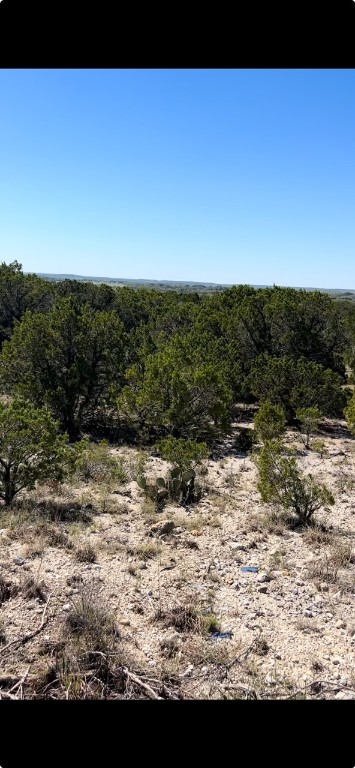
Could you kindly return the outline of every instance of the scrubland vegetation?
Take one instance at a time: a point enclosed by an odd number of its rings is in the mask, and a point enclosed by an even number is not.
[[[276,287],[256,289],[244,284],[216,292],[187,292],[110,286],[72,280],[51,282],[22,272],[21,264],[0,265],[0,698],[355,698],[354,627],[350,617],[355,590],[354,453],[355,417],[355,304],[319,292]]]

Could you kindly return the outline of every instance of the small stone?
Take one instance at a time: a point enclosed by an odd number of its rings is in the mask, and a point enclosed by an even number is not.
[[[122,621],[120,622],[122,626],[130,626],[130,620],[126,619],[122,619],[124,620],[120,620]]]
[[[15,558],[14,556],[14,561],[16,564],[21,566],[22,565],[25,563],[25,559],[17,556]]]
[[[63,611],[69,611],[71,607],[72,606],[68,603],[67,603],[63,605]]]
[[[270,576],[266,573],[262,573],[258,575],[256,579],[257,582],[262,583],[270,582],[271,580]]]
[[[257,590],[260,593],[264,593],[264,594],[268,592],[268,588],[267,585],[260,585]]]
[[[304,616],[309,617],[309,618],[313,617],[313,612],[311,610],[307,609],[304,612]]]
[[[277,681],[273,676],[269,674],[270,675],[266,675],[265,680],[269,685],[274,685],[278,682]]]
[[[149,666],[156,666],[156,663],[158,663],[154,660],[150,660],[148,663]]]
[[[319,609],[322,606],[324,601],[323,601],[322,597],[319,596],[314,599],[314,603]]]
[[[152,525],[150,529],[150,535],[156,535],[160,536],[162,535],[171,533],[175,527],[174,522],[169,520],[162,520]]]
[[[342,661],[342,659],[338,657],[334,657],[332,660],[332,663],[335,665],[339,665]]]
[[[335,624],[335,627],[339,629],[343,629],[347,626],[346,625],[345,621],[341,620],[337,620]]]

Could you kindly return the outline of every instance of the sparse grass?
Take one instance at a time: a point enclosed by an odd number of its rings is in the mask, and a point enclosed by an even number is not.
[[[221,626],[219,620],[215,614],[209,614],[203,615],[203,613],[200,617],[200,632],[205,635],[209,635],[221,630]]]
[[[239,486],[240,484],[240,476],[238,472],[235,472],[231,471],[226,474],[225,479],[225,483],[228,487],[233,489]]]
[[[77,562],[95,563],[97,559],[96,551],[93,546],[89,543],[85,543],[80,547],[76,550],[75,554]]]
[[[130,480],[136,481],[139,476],[145,473],[146,467],[147,462],[149,457],[147,453],[143,451],[140,451],[133,455],[131,453],[127,455],[127,453],[122,459],[124,467],[128,475]]]
[[[194,605],[189,603],[185,605],[177,605],[170,609],[165,611],[161,609],[155,614],[155,619],[161,621],[164,627],[173,627],[178,633],[193,632],[198,632],[200,627],[200,620],[198,611]]]
[[[173,635],[161,639],[160,644],[160,648],[164,657],[167,658],[172,658],[176,655],[179,650],[180,646],[179,638],[178,638]]]
[[[0,606],[5,602],[9,600],[12,596],[16,594],[18,588],[14,584],[9,581],[5,580],[1,575],[0,578]]]
[[[269,557],[269,566],[270,570],[277,570],[282,569],[286,567],[286,562],[285,557],[286,559],[287,552],[285,548],[281,547],[272,553]]]
[[[52,653],[43,670],[38,676],[35,687],[36,694],[42,698],[93,699],[109,697],[112,687],[117,691],[122,690],[119,661],[117,649],[118,632],[113,617],[99,605],[89,592],[83,591],[73,604],[62,628],[63,641],[56,644],[57,649]]]
[[[125,515],[130,513],[131,509],[130,505],[126,502],[117,503],[114,513],[120,515]]]
[[[120,513],[121,504],[117,503],[116,498],[112,497],[112,489],[104,486],[101,486],[99,494],[96,501],[97,505],[98,512],[101,514],[115,514]]]
[[[335,542],[332,547],[317,560],[310,563],[308,570],[309,576],[312,580],[318,580],[322,582],[335,583],[338,581],[339,571],[345,569],[352,561],[352,551],[350,545],[342,542]],[[352,585],[347,583],[344,587],[348,589]]]
[[[107,442],[103,440],[99,443],[90,443],[88,440],[84,450],[83,450],[77,463],[76,475],[78,479],[87,483],[91,481],[98,483],[113,483],[121,485],[125,484],[128,480],[128,476],[120,457],[113,455]]]
[[[191,602],[187,602],[184,604],[177,605],[172,608],[167,610],[159,609],[155,615],[155,619],[161,621],[163,626],[173,628],[179,633],[195,633],[207,636],[220,630],[220,625],[219,621],[214,613],[208,613],[199,606]]]
[[[355,480],[354,476],[351,472],[347,472],[342,469],[340,469],[337,474],[337,479],[336,477],[335,485],[340,494],[345,494],[349,493],[353,491],[355,486]]]
[[[276,512],[275,510],[271,510],[263,514],[257,515],[251,515],[249,519],[249,524],[250,530],[255,531],[283,536],[289,526],[289,516],[282,512]]]
[[[312,623],[311,619],[307,618],[299,618],[296,623],[295,626],[298,631],[304,632],[307,634],[319,634],[321,631],[318,626]]]
[[[153,558],[157,556],[161,553],[162,549],[158,543],[151,541],[145,542],[137,546],[133,549],[129,549],[128,553],[137,557],[142,560],[146,561]]]
[[[83,583],[83,579],[82,574],[78,573],[67,577],[66,582],[67,585],[70,586],[77,587],[78,585]]]
[[[209,666],[223,667],[227,665],[237,653],[235,645],[231,646],[230,641],[225,642],[221,641],[212,642],[207,638],[196,635],[190,635],[184,642],[183,648],[184,658],[196,667],[205,666]],[[206,674],[210,675],[210,668]]]
[[[25,579],[21,587],[21,591],[26,599],[38,599],[42,602],[45,602],[47,599],[47,587],[44,581],[37,578],[31,576],[31,577]]]
[[[157,517],[156,508],[154,502],[148,499],[144,499],[141,504],[141,512],[144,517],[144,522],[148,525],[152,524],[157,521]]]
[[[312,450],[317,453],[320,457],[321,458],[328,456],[328,451],[324,440],[320,439],[313,439],[310,444],[311,450]]]
[[[72,603],[72,607],[66,618],[66,626],[71,635],[83,637],[89,640],[92,646],[92,650],[100,651],[104,651],[106,647],[107,634],[111,636],[118,633],[117,631],[114,620],[106,610],[99,605],[97,601],[90,594],[86,594],[84,590],[81,595]]]
[[[184,585],[188,584],[191,578],[191,573],[189,569],[185,567],[186,568],[183,567],[179,568],[174,577],[174,583],[177,589],[181,589]]]
[[[25,550],[24,554],[27,559],[33,559],[39,557],[43,557],[45,550],[45,540],[42,538],[38,538],[36,537],[27,544]]]
[[[268,652],[270,649],[269,645],[267,641],[264,637],[260,636],[255,640],[254,647],[254,651],[257,655],[262,656],[266,656]]]
[[[307,528],[303,535],[303,541],[307,544],[312,547],[317,547],[327,545],[332,541],[333,536],[331,532],[322,525],[316,524]]]

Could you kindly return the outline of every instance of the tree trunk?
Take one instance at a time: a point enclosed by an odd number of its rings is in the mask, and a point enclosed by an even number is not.
[[[10,506],[16,493],[16,488],[15,490],[14,484],[11,477],[11,467],[12,466],[8,465],[4,467],[3,477],[4,495],[4,501],[6,506]]]

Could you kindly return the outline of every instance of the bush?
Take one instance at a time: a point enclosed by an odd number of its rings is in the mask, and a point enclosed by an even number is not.
[[[167,460],[182,471],[190,469],[196,465],[201,463],[201,461],[209,456],[209,450],[206,443],[201,443],[186,439],[178,439],[173,437],[169,437],[156,445],[163,459]]]
[[[259,457],[255,459],[259,472],[258,489],[264,502],[275,503],[287,511],[292,511],[297,517],[301,524],[310,524],[314,512],[322,508],[327,508],[335,503],[334,497],[328,489],[323,485],[316,483],[311,475],[300,477],[295,457],[286,456],[281,454],[281,444],[277,441],[272,441],[265,445]]]
[[[27,402],[17,398],[9,404],[0,403],[0,497],[6,505],[10,505],[16,494],[23,489],[34,490],[37,481],[56,480],[61,482],[72,469],[74,458],[74,452],[68,445],[68,435],[58,435],[58,424],[52,417],[46,408],[36,408]]]
[[[320,409],[316,407],[301,408],[297,409],[296,413],[296,417],[300,424],[300,430],[302,434],[302,439],[306,448],[309,449],[310,447],[310,438],[311,434],[316,432],[318,427],[319,421],[322,415]]]
[[[257,435],[258,435],[263,443],[275,439],[279,439],[285,432],[286,419],[284,410],[282,406],[273,403],[268,399],[261,404],[258,412],[254,420],[254,424]]]
[[[115,481],[121,484],[126,483],[128,479],[127,474],[119,459],[110,453],[109,445],[107,441],[103,439],[99,444],[92,443],[87,440],[83,440],[75,446],[78,454],[76,465],[76,470],[78,477],[86,482],[92,480],[97,482],[110,481]]]

